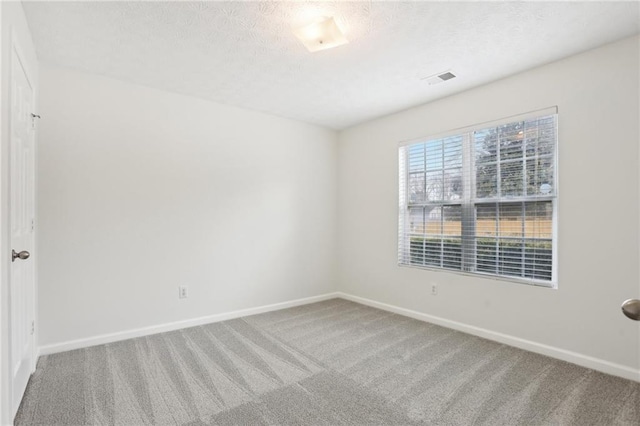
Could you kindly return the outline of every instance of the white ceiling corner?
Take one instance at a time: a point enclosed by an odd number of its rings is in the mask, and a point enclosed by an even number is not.
[[[638,2],[387,2],[365,1],[292,2],[284,1],[254,2],[27,2],[23,4],[41,62],[104,75],[135,83],[339,129],[451,94],[638,33],[640,6]],[[334,16],[351,43],[331,50],[309,53],[290,30],[317,16]],[[459,77],[437,86],[429,86],[422,78],[451,68]]]

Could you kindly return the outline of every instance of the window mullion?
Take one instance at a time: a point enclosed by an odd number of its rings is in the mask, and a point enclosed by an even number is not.
[[[521,276],[525,278],[525,274],[526,262],[525,263],[526,256],[526,219],[525,214],[526,216],[526,206],[524,200],[521,204],[521,230],[522,234],[521,247]]]
[[[496,151],[496,192],[498,199],[502,199],[501,182],[501,148],[500,150],[501,140],[499,128],[496,129],[497,134]]]
[[[522,201],[521,224],[522,228],[521,230],[522,234],[521,253],[521,276],[524,277],[526,276],[526,215],[526,205],[524,201]],[[526,156],[527,149],[526,142],[526,125],[523,121],[522,128],[522,138],[521,142],[522,156],[522,196],[527,197],[528,193],[527,181]]]
[[[497,134],[496,151],[496,180],[497,196],[500,201],[496,205],[497,234],[496,245],[496,273],[499,274],[503,271],[500,267],[501,258],[500,253],[501,244],[500,213],[500,203],[502,200],[501,175],[501,138],[500,129],[498,126],[496,129]]]
[[[407,225],[410,213],[409,205],[410,205],[410,181],[409,177],[410,167],[410,163],[409,159],[410,155],[408,147],[403,147],[401,152],[403,156],[401,164],[403,175],[403,186],[404,190],[400,202],[401,207],[400,209],[402,216],[400,225],[402,226],[401,231],[401,242],[402,246],[400,250],[401,256],[403,263],[407,263],[410,262],[411,257],[410,253],[411,239],[407,230]]]
[[[441,167],[440,198],[439,196],[440,204],[440,263],[440,267],[444,267],[444,206],[445,178],[445,140],[442,140],[440,146],[441,144]]]
[[[495,271],[498,275],[500,272],[499,263],[500,265],[500,246],[501,236],[500,231],[501,233],[500,226],[500,202],[495,204],[496,229],[495,233],[496,237],[495,244]]]
[[[426,144],[425,142],[423,151],[424,167],[422,172],[423,174],[423,201],[427,201],[427,187],[428,189],[427,180],[427,167],[428,169],[427,162],[428,160],[427,155],[427,151]]]
[[[463,194],[461,234],[461,269],[465,271],[475,271],[476,255],[475,226],[475,207],[472,200],[474,195],[475,189],[474,179],[475,175],[474,154],[473,133],[465,133],[463,140],[463,162],[462,166]]]
[[[427,234],[426,230],[427,226],[427,208],[423,206],[422,211],[422,229],[423,233],[422,246],[422,264],[426,266],[427,251],[426,240],[427,242],[426,234]]]

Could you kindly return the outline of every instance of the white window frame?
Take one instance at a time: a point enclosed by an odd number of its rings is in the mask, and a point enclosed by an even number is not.
[[[399,161],[398,178],[399,197],[398,214],[398,266],[447,273],[497,280],[557,289],[558,285],[558,216],[560,192],[558,170],[558,107],[554,106],[504,118],[472,125],[429,136],[403,141],[398,144]],[[551,280],[546,280],[463,270],[465,264],[464,241],[475,236],[475,229],[462,227],[461,238],[462,261],[460,270],[426,265],[413,264],[402,258],[409,252],[410,239],[409,232],[404,231],[409,204],[408,200],[409,188],[408,170],[409,172],[408,158],[404,157],[404,148],[411,145],[449,137],[468,134],[478,130],[549,115],[555,116],[555,140],[553,156],[553,184],[555,188],[555,195],[547,198],[552,204],[552,276]],[[477,205],[466,200],[470,189],[465,187],[463,200],[455,205],[461,205],[462,215],[469,215],[469,208],[473,209]],[[540,201],[545,199],[539,197],[535,199],[517,198],[505,198],[487,200],[489,202],[504,203],[524,201]],[[464,185],[475,184],[474,180],[470,181],[464,180]],[[468,154],[464,155],[463,162],[470,161]],[[404,188],[400,189],[400,184],[404,184]],[[403,171],[406,176],[400,176]],[[474,220],[474,228],[477,220]]]

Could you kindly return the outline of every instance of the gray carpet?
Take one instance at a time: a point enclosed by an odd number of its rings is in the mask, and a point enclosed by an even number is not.
[[[604,374],[455,331],[339,299],[229,321],[42,357],[32,378],[16,420],[16,425],[153,424],[180,425],[227,425],[298,424],[321,425],[427,424],[438,425],[640,425],[640,384]]]

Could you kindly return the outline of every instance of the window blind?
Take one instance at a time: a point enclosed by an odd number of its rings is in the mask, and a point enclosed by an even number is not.
[[[427,138],[401,145],[399,149],[399,265],[434,268],[503,277],[551,287],[555,281],[554,247],[555,239],[557,117],[555,110],[542,112],[468,128],[440,137]]]

